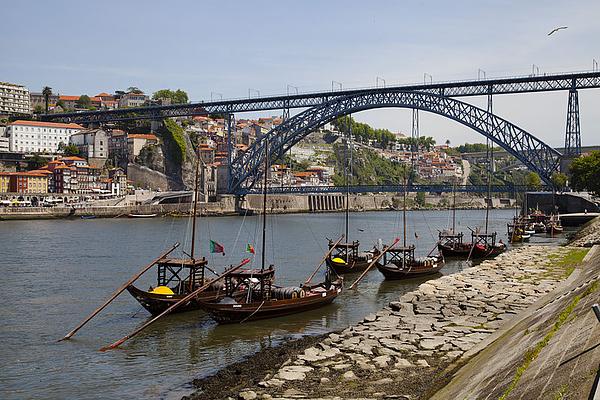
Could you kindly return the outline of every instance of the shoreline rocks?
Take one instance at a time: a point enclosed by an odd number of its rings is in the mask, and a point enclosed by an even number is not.
[[[301,392],[300,398],[329,397],[363,397],[391,395],[409,395],[413,398],[420,396],[443,369],[492,334],[509,320],[555,288],[565,277],[564,269],[552,265],[552,258],[567,255],[569,247],[525,246],[516,249],[461,272],[425,282],[414,291],[403,295],[378,312],[365,317],[362,322],[344,329],[341,333],[333,333],[292,359],[288,365],[282,366],[272,378],[268,376],[263,379],[265,387],[253,389],[259,396],[285,397],[285,392],[293,389]]]

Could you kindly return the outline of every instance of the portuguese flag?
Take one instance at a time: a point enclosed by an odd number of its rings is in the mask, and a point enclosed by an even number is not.
[[[225,255],[224,250],[224,246],[212,240],[210,240],[210,252],[213,253],[221,253],[224,255]]]
[[[254,254],[255,254],[255,250],[253,246],[252,245],[248,243],[247,245],[246,252],[248,252]]]

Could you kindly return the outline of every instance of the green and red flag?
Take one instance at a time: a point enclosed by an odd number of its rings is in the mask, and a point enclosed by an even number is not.
[[[246,252],[248,252],[254,254],[255,254],[255,250],[253,246],[249,243],[247,245]]]
[[[224,246],[212,240],[210,240],[210,252],[213,253],[221,253],[224,255],[225,255],[224,250]]]

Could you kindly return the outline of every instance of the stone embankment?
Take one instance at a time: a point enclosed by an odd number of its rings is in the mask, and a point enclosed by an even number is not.
[[[600,217],[596,217],[596,218],[584,225],[581,230],[576,233],[572,239],[571,246],[587,247],[591,247],[600,244]]]
[[[509,320],[555,288],[572,271],[560,260],[568,258],[573,249],[568,247],[529,246],[516,249],[456,274],[430,280],[420,285],[417,290],[403,295],[377,313],[367,316],[361,323],[330,335],[316,345],[306,349],[303,353],[290,359],[262,378],[256,386],[239,391],[239,398],[249,399],[258,398],[401,398],[412,399],[428,397],[436,382],[442,381],[445,368],[493,334]]]

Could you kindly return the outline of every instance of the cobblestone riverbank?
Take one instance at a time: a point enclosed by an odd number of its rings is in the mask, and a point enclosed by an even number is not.
[[[505,324],[509,320],[556,287],[572,270],[567,261],[574,251],[571,247],[525,246],[511,251],[459,273],[428,281],[420,285],[417,290],[403,295],[377,313],[368,316],[360,323],[328,336],[255,381],[255,385],[239,391],[237,397],[244,399],[299,398],[423,398],[445,380],[442,371]]]

